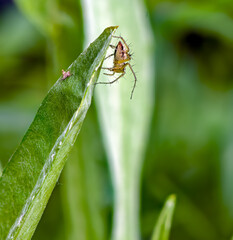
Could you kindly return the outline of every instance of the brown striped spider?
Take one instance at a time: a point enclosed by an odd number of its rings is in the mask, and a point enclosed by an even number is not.
[[[128,65],[133,74],[134,78],[135,79],[133,88],[131,92],[131,96],[130,99],[132,99],[133,93],[136,86],[136,84],[137,80],[136,75],[130,63],[129,62],[131,59],[131,54],[128,52],[130,51],[128,46],[125,41],[122,37],[114,36],[112,37],[120,39],[122,40],[122,43],[120,40],[116,46],[111,45],[109,46],[115,49],[114,53],[105,58],[106,59],[114,55],[113,66],[112,68],[104,68],[104,67],[101,69],[105,69],[110,71],[113,72],[109,74],[107,73],[103,73],[106,75],[112,76],[116,73],[121,73],[121,75],[119,76],[114,80],[110,82],[98,82],[95,84],[111,84],[115,82],[125,75],[125,69]]]

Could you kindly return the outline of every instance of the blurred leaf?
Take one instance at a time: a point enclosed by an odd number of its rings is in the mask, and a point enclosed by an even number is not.
[[[32,25],[18,10],[13,8],[14,9],[10,9],[0,16],[0,32],[1,36],[0,41],[0,45],[5,47],[1,48],[0,54],[1,66],[3,61],[4,62],[7,60],[4,58],[9,58],[16,55],[17,56],[26,52],[33,48],[38,43],[41,38],[41,36]]]
[[[223,190],[221,186],[226,167],[222,154],[231,139],[233,114],[232,109],[232,61],[230,57],[232,52],[232,47],[225,47],[232,44],[232,20],[226,13],[202,8],[203,5],[199,3],[200,7],[192,8],[189,3],[182,3],[161,4],[155,8],[154,17],[156,26],[155,31],[158,37],[157,65],[159,81],[157,87],[158,93],[157,110],[153,126],[147,162],[149,162],[145,176],[146,180],[145,184],[149,201],[161,199],[170,192],[176,192],[179,197],[179,206],[176,211],[176,226],[171,239],[215,240],[229,238],[232,232],[232,217],[226,203],[230,203],[230,191],[225,192],[229,201],[223,198]],[[219,86],[226,81],[230,84],[222,91]],[[147,209],[148,215],[153,207]],[[215,85],[217,79],[220,84]],[[227,180],[230,186],[232,181]],[[206,74],[202,74],[205,69]]]
[[[147,144],[150,125],[154,104],[154,67],[153,54],[154,48],[152,34],[149,24],[146,18],[144,6],[141,1],[120,0],[116,2],[115,0],[107,1],[103,0],[98,1],[83,1],[86,23],[87,42],[96,35],[100,28],[104,27],[109,24],[116,24],[120,26],[118,36],[121,35],[130,46],[130,50],[134,53],[131,63],[137,75],[138,83],[131,101],[130,96],[134,81],[133,75],[128,67],[126,70],[126,76],[110,86],[99,85],[96,90],[97,107],[107,155],[109,160],[114,189],[115,200],[112,239],[117,240],[138,240],[140,235],[139,228],[139,199],[141,166],[143,162],[145,150]],[[113,63],[112,57],[104,62],[105,67],[112,67]],[[115,78],[101,76],[101,82],[107,82]],[[112,44],[118,44],[115,38]],[[121,11],[123,6],[128,11]],[[109,54],[113,53],[113,49],[110,49]]]
[[[79,132],[87,111],[91,103],[94,85],[93,83],[97,80],[100,70],[100,66],[103,60],[110,42],[112,33],[117,27],[110,27],[105,30],[93,44],[77,58],[77,60],[68,68],[72,75],[65,80],[59,79],[51,89],[42,103],[34,120],[29,128],[20,145],[12,157],[4,170],[0,179],[0,239],[30,239],[38,223],[53,189],[66,161],[67,156],[72,147]]]
[[[60,68],[67,65],[70,61],[70,59],[76,57],[77,52],[81,52],[82,48],[83,39],[82,18],[82,10],[79,1],[73,0],[62,1],[54,0],[47,1],[43,0],[32,1],[28,0],[16,0],[17,4],[22,11],[48,39],[48,58],[53,70],[55,69],[55,71],[51,71],[51,69],[47,69],[53,74],[58,72]]]
[[[232,17],[225,12],[221,12],[213,8],[191,5],[193,4],[173,3],[164,3],[164,2],[157,5],[154,14],[153,20],[155,24],[155,30],[156,32],[160,31],[165,37],[170,39],[174,41],[176,39],[184,32],[189,31],[198,31],[204,35],[212,34],[221,39],[227,42],[232,43],[233,39],[233,21]]]
[[[166,202],[161,212],[158,220],[155,226],[152,238],[152,240],[168,240],[171,228],[172,219],[175,207],[176,201],[176,196],[174,195],[170,195],[166,201]]]

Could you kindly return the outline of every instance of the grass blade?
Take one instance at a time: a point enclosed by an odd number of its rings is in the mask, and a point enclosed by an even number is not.
[[[94,87],[93,83],[97,80],[100,70],[100,66],[104,58],[111,39],[112,34],[116,27],[110,27],[105,30],[77,59],[69,68],[72,75],[64,80],[60,78],[51,89],[41,105],[32,123],[18,148],[11,158],[9,162],[4,170],[0,179],[0,239],[31,239],[53,189],[66,161],[67,156],[71,149],[79,132],[86,114],[91,102]]]
[[[176,201],[176,196],[174,195],[170,195],[166,201],[166,202],[161,212],[157,222],[155,226],[154,231],[152,236],[152,240],[168,240],[171,228],[172,219],[175,207]]]

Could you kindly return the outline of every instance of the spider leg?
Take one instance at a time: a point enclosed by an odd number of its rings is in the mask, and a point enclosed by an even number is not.
[[[117,38],[122,40],[127,50],[128,52],[129,50],[129,48],[126,42],[123,37],[117,36],[112,36],[113,38]]]
[[[104,73],[104,75],[112,76],[116,73],[114,72],[113,72],[109,74],[108,73]]]
[[[135,72],[134,72],[132,67],[130,63],[126,63],[125,66],[128,65],[130,69],[133,74],[134,78],[135,79],[133,88],[131,92],[131,96],[130,99],[132,99],[133,93],[136,86],[137,79],[136,76]]]
[[[114,54],[115,53],[111,54],[104,59],[105,60],[112,56],[114,56]]]
[[[111,84],[115,82],[120,78],[124,76],[125,72],[124,72],[114,80],[110,82],[99,82],[95,83],[95,85],[100,84]]]
[[[113,71],[112,68],[107,68],[103,67],[100,69],[105,69],[111,71]]]

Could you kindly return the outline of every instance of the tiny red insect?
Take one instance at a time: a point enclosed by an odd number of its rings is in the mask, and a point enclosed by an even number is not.
[[[71,75],[70,71],[65,72],[62,68],[62,73],[63,77],[62,80],[66,79],[66,78],[71,76]]]

